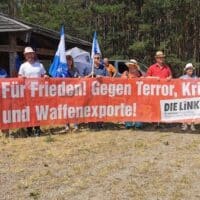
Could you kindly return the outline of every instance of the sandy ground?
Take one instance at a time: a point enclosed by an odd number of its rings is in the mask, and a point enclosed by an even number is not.
[[[200,136],[197,131],[195,134],[187,133],[175,133],[171,130],[166,131],[128,130],[108,130],[97,132],[93,132],[84,130],[80,133],[76,133],[48,135],[37,138],[32,137],[28,138],[8,138],[0,137],[0,200],[27,200],[31,199],[52,200],[129,200],[196,200],[200,200]]]

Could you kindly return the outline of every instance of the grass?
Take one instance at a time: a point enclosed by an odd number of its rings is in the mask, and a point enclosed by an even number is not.
[[[198,135],[166,133],[121,130],[120,131],[85,132],[70,134],[54,135],[50,134],[39,138],[19,138],[17,139],[0,137],[0,199],[21,199],[61,199],[74,200],[83,199],[106,200],[127,199],[142,200],[157,199],[168,200],[189,199],[194,200],[199,199],[200,179],[199,169],[200,165],[199,153],[200,147],[200,140]]]

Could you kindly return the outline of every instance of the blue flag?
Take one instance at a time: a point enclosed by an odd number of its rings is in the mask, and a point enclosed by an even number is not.
[[[60,35],[60,41],[58,47],[58,48],[54,57],[53,63],[51,65],[49,70],[49,74],[53,77],[68,77],[68,73],[66,57],[65,52],[65,39],[64,28],[62,25]]]
[[[96,54],[100,54],[101,56],[101,52],[97,37],[97,35],[96,30],[94,33],[92,45],[91,59],[93,59],[94,55]]]
[[[0,78],[6,78],[8,75],[6,71],[4,70],[6,69],[0,68]]]

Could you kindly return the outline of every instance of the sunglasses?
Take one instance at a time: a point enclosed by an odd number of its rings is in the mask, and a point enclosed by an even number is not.
[[[101,58],[99,57],[95,57],[93,58],[99,60]]]

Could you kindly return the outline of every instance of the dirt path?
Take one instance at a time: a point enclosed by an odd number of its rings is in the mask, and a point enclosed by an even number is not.
[[[94,200],[146,200],[200,200],[200,135],[196,134],[185,134],[165,132],[161,133],[157,132],[150,132],[121,130],[120,131],[84,132],[77,134],[56,135],[50,137],[11,139],[0,138],[0,200],[27,200],[31,199],[54,200],[85,200],[89,199]]]

